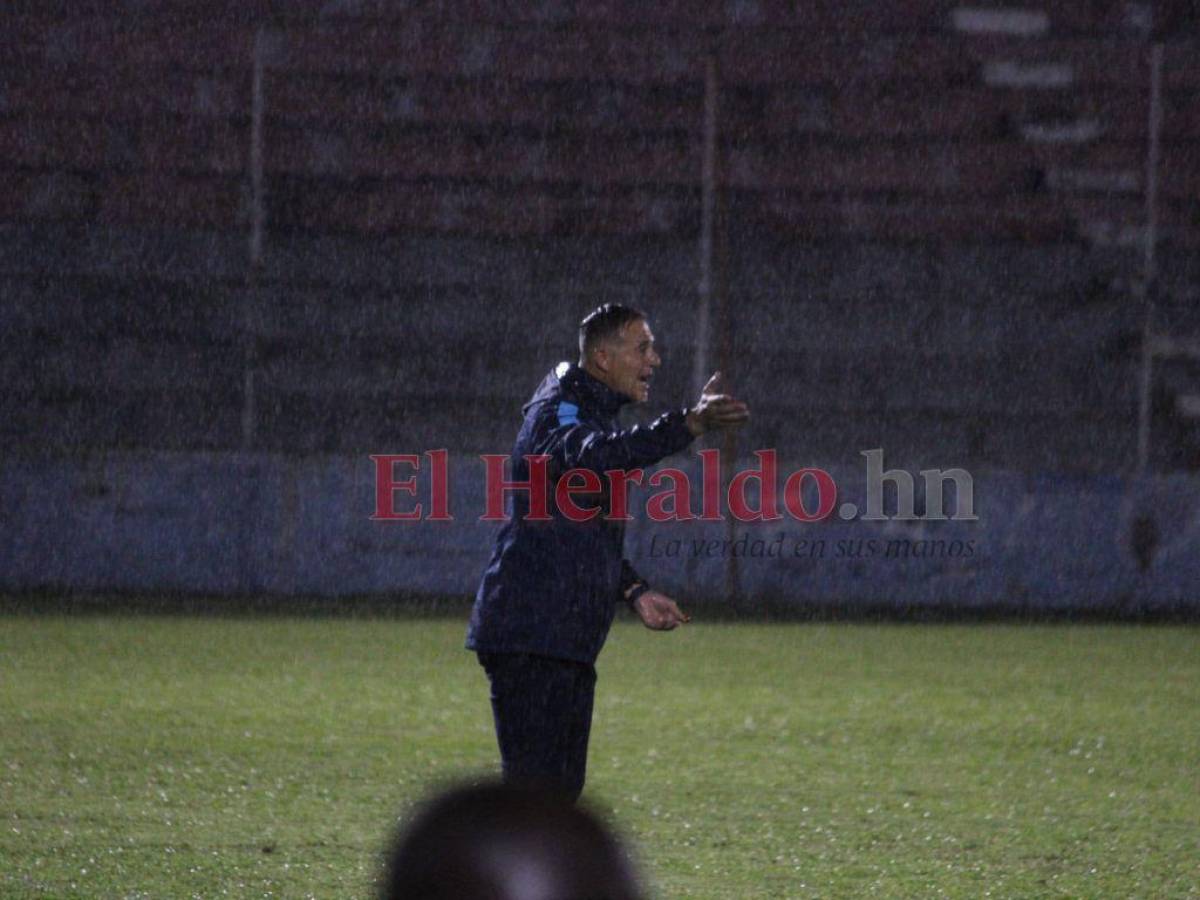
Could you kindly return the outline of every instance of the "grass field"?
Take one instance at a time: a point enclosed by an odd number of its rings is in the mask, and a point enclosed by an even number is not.
[[[699,624],[665,636],[619,622],[601,659],[587,798],[613,816],[632,843],[657,897],[1200,897],[1200,633],[1193,627],[960,625]],[[435,782],[494,771],[497,761],[482,670],[461,645],[463,622],[456,620],[6,616],[0,619],[0,897],[365,897],[393,822]]]

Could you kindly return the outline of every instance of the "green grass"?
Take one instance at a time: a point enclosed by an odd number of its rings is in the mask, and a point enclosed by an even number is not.
[[[1190,627],[750,625],[696,623],[671,635],[620,622],[601,658],[587,798],[616,817],[659,897],[1200,897],[1200,632]],[[461,646],[461,620],[0,617],[0,897],[350,897],[367,895],[393,822],[434,783],[496,769],[483,670]]]

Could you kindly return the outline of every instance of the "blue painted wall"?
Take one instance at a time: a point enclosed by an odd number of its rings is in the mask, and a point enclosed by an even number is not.
[[[0,587],[11,591],[55,586],[104,591],[302,594],[343,597],[397,593],[470,594],[487,559],[496,525],[478,520],[484,509],[484,464],[474,455],[451,458],[451,522],[382,523],[370,520],[374,509],[374,465],[366,455],[296,458],[267,454],[112,453],[88,459],[6,459],[0,469],[0,499],[7,523],[0,549]],[[792,520],[740,526],[735,535],[747,537],[739,567],[741,604],[746,610],[768,601],[797,605],[950,608],[999,605],[1084,610],[1200,606],[1200,481],[1187,475],[1158,477],[1040,476],[989,469],[974,472],[976,521],[798,523]],[[727,552],[693,554],[691,542],[728,539],[725,523],[652,523],[642,515],[628,527],[627,554],[650,581],[686,600],[733,603],[726,591]],[[972,553],[888,559],[886,542],[898,539],[971,543]],[[1143,573],[1130,547],[1131,522],[1139,515],[1152,515],[1160,536],[1152,561]],[[865,502],[865,467],[852,462],[831,468],[842,501]],[[751,557],[755,539],[784,548],[780,558]],[[797,540],[824,541],[824,554],[794,556]],[[698,476],[694,455],[671,461]],[[420,473],[418,489],[427,502],[428,472]],[[639,509],[649,492],[634,492],[633,510]],[[949,468],[954,460],[929,460],[929,467]],[[666,556],[671,540],[679,540],[679,556]],[[879,552],[854,549],[879,540]],[[390,452],[414,452],[421,448],[378,448]],[[780,462],[784,473],[804,462]]]

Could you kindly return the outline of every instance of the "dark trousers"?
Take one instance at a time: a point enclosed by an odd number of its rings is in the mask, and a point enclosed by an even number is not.
[[[577,799],[584,785],[596,674],[593,665],[522,653],[478,653],[479,661],[486,671],[490,684],[490,696],[504,779],[508,781],[535,781],[560,787],[572,800]]]

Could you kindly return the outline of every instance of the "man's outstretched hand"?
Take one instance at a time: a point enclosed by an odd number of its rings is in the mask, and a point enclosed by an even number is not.
[[[715,372],[703,388],[699,400],[689,411],[686,418],[687,426],[692,435],[697,437],[712,429],[738,427],[750,418],[747,404],[722,391],[720,372]]]
[[[648,589],[633,601],[633,606],[646,627],[656,630],[671,630],[679,625],[690,621],[690,616],[682,612],[674,601],[663,593]]]

